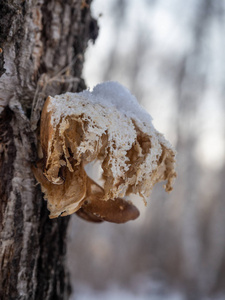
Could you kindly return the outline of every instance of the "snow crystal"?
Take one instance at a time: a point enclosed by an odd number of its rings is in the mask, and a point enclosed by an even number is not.
[[[129,90],[117,82],[110,81],[108,82],[104,82],[99,84],[94,87],[93,91],[87,90],[75,94],[77,102],[84,100],[86,101],[86,103],[98,104],[104,107],[110,108],[114,110],[115,108],[128,118],[134,119],[137,123],[140,128],[146,133],[153,127],[152,122],[152,118],[148,112],[144,108],[140,106],[135,96],[132,95]],[[60,112],[63,111],[65,115],[69,115],[73,113],[71,109],[75,106],[72,98],[74,98],[74,93],[69,93],[69,92],[63,95],[55,96],[55,100],[68,99],[68,105],[66,109],[64,101],[53,101],[52,105],[56,106],[57,108],[58,115],[54,114],[55,122],[57,123],[61,115]],[[48,111],[54,109],[53,106],[49,106]],[[73,101],[69,101],[70,98]]]

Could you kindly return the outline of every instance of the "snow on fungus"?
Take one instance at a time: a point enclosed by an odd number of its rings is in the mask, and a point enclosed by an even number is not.
[[[68,93],[47,98],[42,112],[40,130],[40,139],[43,156],[34,169],[35,178],[40,182],[45,197],[48,201],[48,208],[50,212],[50,218],[68,215],[75,212],[86,220],[97,222],[104,220],[117,223],[122,223],[135,219],[139,216],[139,210],[129,201],[122,199],[132,193],[140,195],[146,201],[153,187],[157,182],[166,180],[165,190],[169,192],[172,188],[173,182],[176,176],[175,167],[175,152],[169,142],[153,127],[151,117],[138,103],[135,97],[124,87],[116,82],[105,82],[96,86],[92,91],[88,90],[78,93]],[[105,185],[101,187],[86,174],[84,167],[95,160],[100,161],[102,169],[102,179]]]

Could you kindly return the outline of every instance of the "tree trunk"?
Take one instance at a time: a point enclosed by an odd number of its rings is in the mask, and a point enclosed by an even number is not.
[[[38,156],[38,141],[40,113],[45,99],[48,95],[54,95],[69,91],[79,91],[85,88],[84,82],[81,78],[84,51],[89,39],[96,40],[98,29],[97,24],[90,14],[90,1],[70,0],[1,0],[0,7],[0,131],[0,293],[0,299],[68,299],[69,291],[69,284],[68,275],[65,269],[65,245],[66,233],[69,217],[50,220],[45,202],[33,176],[31,168]]]

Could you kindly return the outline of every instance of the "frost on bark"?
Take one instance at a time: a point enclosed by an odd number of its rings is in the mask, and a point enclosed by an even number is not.
[[[53,0],[33,0],[29,1],[17,0],[1,0],[0,9],[0,170],[0,299],[68,299],[69,283],[67,273],[64,267],[65,245],[65,237],[69,217],[52,220],[48,218],[48,212],[39,187],[36,183],[31,170],[31,165],[37,160],[37,144],[40,113],[45,99],[49,95],[54,95],[69,91],[75,92],[83,90],[85,86],[81,76],[85,48],[89,39],[95,40],[98,29],[96,21],[90,15],[90,1],[74,0],[59,1]]]

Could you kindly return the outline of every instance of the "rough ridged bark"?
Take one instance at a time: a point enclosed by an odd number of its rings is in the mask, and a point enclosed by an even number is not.
[[[81,78],[84,51],[88,40],[96,38],[98,29],[96,21],[91,18],[90,13],[89,1],[75,0],[31,0],[27,1],[19,0],[2,0],[0,6],[0,167],[0,299],[68,299],[69,289],[69,284],[67,272],[64,267],[66,231],[69,219],[68,217],[49,220],[46,203],[42,198],[39,186],[37,186],[30,167],[37,160],[38,128],[40,114],[45,98],[49,95],[53,95],[69,91],[80,91],[86,86]]]

